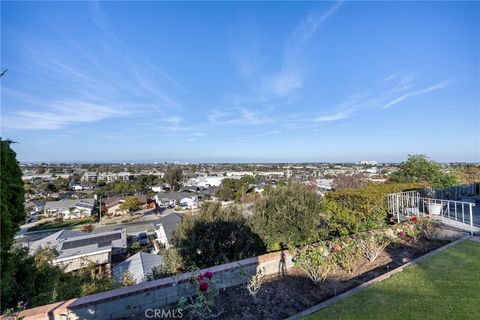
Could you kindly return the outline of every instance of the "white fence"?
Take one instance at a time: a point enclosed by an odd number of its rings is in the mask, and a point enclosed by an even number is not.
[[[409,219],[414,216],[429,215],[433,217],[437,217],[444,222],[455,221],[457,226],[465,228],[468,228],[473,236],[474,225],[473,220],[473,208],[475,204],[471,202],[449,200],[421,197],[419,191],[409,191],[407,192],[403,192],[390,194],[387,196],[388,210],[391,215],[399,222]]]

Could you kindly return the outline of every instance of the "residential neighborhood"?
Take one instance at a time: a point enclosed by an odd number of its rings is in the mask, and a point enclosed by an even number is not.
[[[1,58],[0,65],[0,320],[127,320],[131,319],[252,320],[480,320],[480,1],[30,1],[0,1]]]

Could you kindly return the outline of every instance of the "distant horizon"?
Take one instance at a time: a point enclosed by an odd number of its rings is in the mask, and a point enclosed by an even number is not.
[[[91,165],[95,164],[106,165],[110,164],[113,165],[158,165],[162,164],[173,165],[209,164],[243,164],[247,165],[254,164],[357,164],[362,161],[377,161],[378,164],[400,164],[407,159],[400,161],[385,161],[369,160],[347,161],[252,161],[205,161],[171,160],[159,160],[117,161],[83,161],[78,160],[66,161],[19,161],[20,165],[29,164],[70,164]],[[479,161],[434,161],[441,164],[463,163],[472,164],[480,164]]]
[[[158,161],[256,163],[354,162],[372,158],[382,162],[403,162],[409,154],[425,154],[437,162],[480,162],[480,2],[356,2],[352,1],[288,2],[3,2],[1,6],[1,71],[8,69],[1,78],[1,136],[19,142],[13,146],[21,162],[153,162]]]

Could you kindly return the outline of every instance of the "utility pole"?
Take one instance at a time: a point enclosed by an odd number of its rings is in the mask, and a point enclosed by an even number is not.
[[[101,219],[102,206],[101,205],[102,196],[100,193],[100,196],[96,195],[94,196],[95,200],[99,199],[98,216],[97,223],[100,223]]]

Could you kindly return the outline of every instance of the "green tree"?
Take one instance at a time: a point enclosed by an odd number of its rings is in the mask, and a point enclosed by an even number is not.
[[[3,262],[3,252],[9,250],[13,241],[14,235],[20,225],[24,223],[26,218],[24,207],[24,191],[23,187],[22,174],[17,161],[15,152],[11,148],[12,141],[8,140],[0,140],[1,144],[1,168],[0,172],[1,188],[0,192],[1,196],[1,238],[2,260]]]
[[[390,182],[403,183],[426,183],[435,188],[440,188],[455,185],[460,183],[459,177],[455,172],[447,173],[443,172],[441,165],[428,159],[425,155],[409,155],[407,160],[401,164],[399,170],[392,174],[389,180]]]
[[[54,182],[56,189],[56,190],[60,191],[58,190],[66,189],[68,187],[69,183],[68,179],[67,179],[60,177],[54,181]]]
[[[28,302],[29,306],[33,307],[52,303],[57,301],[69,299],[80,296],[81,292],[79,288],[83,280],[81,277],[72,273],[65,273],[60,267],[51,265],[50,261],[56,254],[52,249],[48,248],[41,249],[34,255],[28,254],[28,248],[21,247],[12,249],[12,255],[14,258],[15,267],[12,274],[12,291],[7,295],[2,295],[2,310],[16,305],[18,301]],[[2,280],[2,290],[4,289]]]
[[[269,251],[281,249],[285,246],[289,247],[293,247],[313,242],[318,239],[323,231],[320,225],[322,219],[321,202],[321,198],[314,189],[302,183],[296,182],[292,182],[286,186],[273,188],[267,193],[256,203],[254,213],[250,219],[254,231],[261,236]]]
[[[222,208],[219,202],[205,203],[197,214],[193,215],[186,215],[183,220],[174,232],[173,240],[174,246],[178,251],[185,263],[186,267],[195,266],[202,268],[233,261],[254,256],[265,252],[265,247],[259,236],[253,233],[244,216],[235,207],[231,208]]]
[[[0,176],[1,186],[0,190],[1,234],[1,292],[2,295],[1,304],[2,311],[8,303],[8,297],[15,293],[15,282],[14,275],[16,270],[15,255],[10,252],[15,233],[21,224],[25,222],[24,195],[23,182],[21,178],[22,174],[17,161],[15,152],[11,148],[12,141],[0,139],[1,146],[0,159]],[[3,302],[7,299],[7,304]]]
[[[166,182],[170,185],[173,191],[177,191],[179,190],[181,186],[180,182],[181,182],[183,177],[183,173],[181,168],[177,166],[172,166],[174,167],[169,167],[165,172],[164,178]]]
[[[236,181],[236,179],[226,178],[224,179],[223,179],[219,188],[216,192],[216,196],[225,201],[235,199],[235,195],[237,190]]]
[[[58,191],[56,185],[54,184],[49,182],[49,183],[44,184],[42,187],[43,190],[45,191],[56,192]]]
[[[125,211],[130,214],[140,209],[142,204],[138,198],[134,196],[130,197],[127,197],[124,202],[119,206],[120,210]]]
[[[251,176],[244,176],[239,179],[227,178],[223,179],[221,184],[219,188],[216,193],[216,196],[225,201],[231,200],[240,201],[245,195],[250,188],[255,182],[255,178]]]

